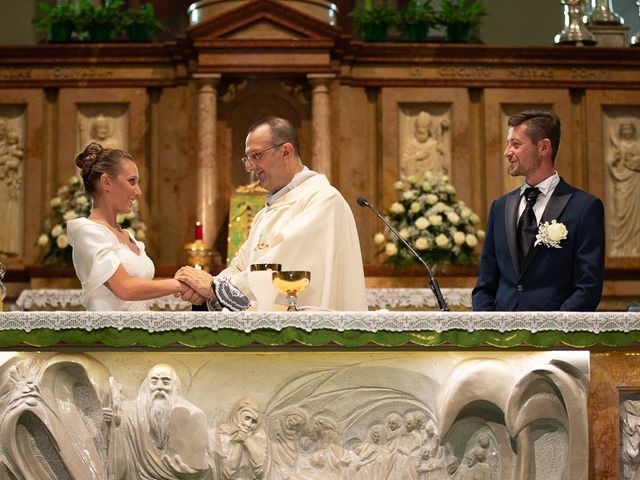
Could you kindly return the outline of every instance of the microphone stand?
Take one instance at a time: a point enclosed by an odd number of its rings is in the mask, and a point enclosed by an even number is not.
[[[429,278],[429,286],[436,298],[440,309],[440,311],[450,311],[440,289],[438,282],[427,263],[422,258],[399,233],[367,200],[360,196],[357,200],[358,205],[368,208],[373,211],[394,234],[413,255],[427,270]]]

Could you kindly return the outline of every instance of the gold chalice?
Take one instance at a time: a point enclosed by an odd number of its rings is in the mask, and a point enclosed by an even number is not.
[[[274,271],[272,274],[273,284],[280,293],[286,295],[288,304],[287,311],[298,311],[299,309],[297,305],[297,296],[306,289],[310,282],[311,273],[308,271]]]
[[[253,271],[280,271],[282,270],[282,266],[281,264],[273,263],[258,263],[254,264],[250,264],[250,270]]]

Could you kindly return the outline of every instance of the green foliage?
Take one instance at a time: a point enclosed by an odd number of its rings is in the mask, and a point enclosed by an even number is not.
[[[486,7],[477,0],[442,0],[441,7],[440,21],[445,25],[453,25],[451,24],[465,25],[473,29],[480,26],[483,17],[487,15]]]
[[[165,23],[158,20],[155,16],[154,8],[152,3],[146,3],[141,5],[138,10],[129,10],[124,13],[123,18],[123,25],[125,28],[130,27],[142,27],[157,29],[163,30],[167,29]]]
[[[129,37],[136,36],[136,40],[150,40],[154,37],[156,30],[166,30],[166,24],[156,18],[152,3],[145,3],[136,10],[123,10],[124,0],[111,0],[102,5],[97,5],[91,0],[67,0],[53,7],[45,2],[39,2],[41,16],[31,20],[37,30],[48,30],[50,40],[54,35],[57,27],[64,26],[68,31],[65,39],[60,39],[56,41],[69,41],[71,32],[75,32],[73,40],[84,40],[88,38],[93,41],[108,41],[125,29]]]
[[[78,13],[76,6],[71,0],[68,0],[53,7],[42,1],[38,4],[42,15],[41,17],[32,19],[32,23],[37,30],[49,30],[53,24],[74,24]]]
[[[105,6],[101,5],[97,6],[89,0],[80,0],[78,9],[79,9],[78,21],[85,29],[97,26],[109,27],[116,29],[122,19],[122,14],[119,9],[124,5],[123,0],[111,0]]]
[[[425,24],[429,26],[434,26],[437,22],[437,16],[431,4],[431,0],[425,0],[421,3],[418,3],[418,0],[411,0],[396,14],[396,23],[402,31],[403,26],[408,25]]]
[[[372,2],[367,4],[362,8],[358,8],[349,15],[353,16],[353,26],[355,31],[360,35],[364,35],[368,28],[372,26],[388,26],[394,23],[396,15],[395,9],[386,3],[386,1],[375,3]]]
[[[153,5],[150,3],[145,3],[137,10],[129,10],[123,14],[123,26],[127,36],[130,41],[148,41],[153,39],[157,30],[166,30],[166,26],[164,22],[159,21],[155,16]]]

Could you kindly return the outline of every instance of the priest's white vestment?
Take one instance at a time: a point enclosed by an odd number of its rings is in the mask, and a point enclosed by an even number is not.
[[[280,263],[283,270],[303,270],[312,272],[310,284],[298,297],[298,305],[319,307],[337,310],[358,311],[367,310],[364,275],[360,245],[352,211],[338,190],[332,186],[324,175],[314,174],[257,213],[252,224],[248,238],[240,248],[227,269],[219,274],[230,278],[232,284],[240,290],[250,299],[255,299],[246,279],[252,263]]]

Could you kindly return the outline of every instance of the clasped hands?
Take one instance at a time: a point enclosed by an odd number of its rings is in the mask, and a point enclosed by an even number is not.
[[[214,294],[212,287],[213,276],[203,270],[199,270],[189,266],[184,266],[179,269],[173,277],[181,283],[180,297],[184,300],[196,305],[200,305],[207,299],[213,298]]]

